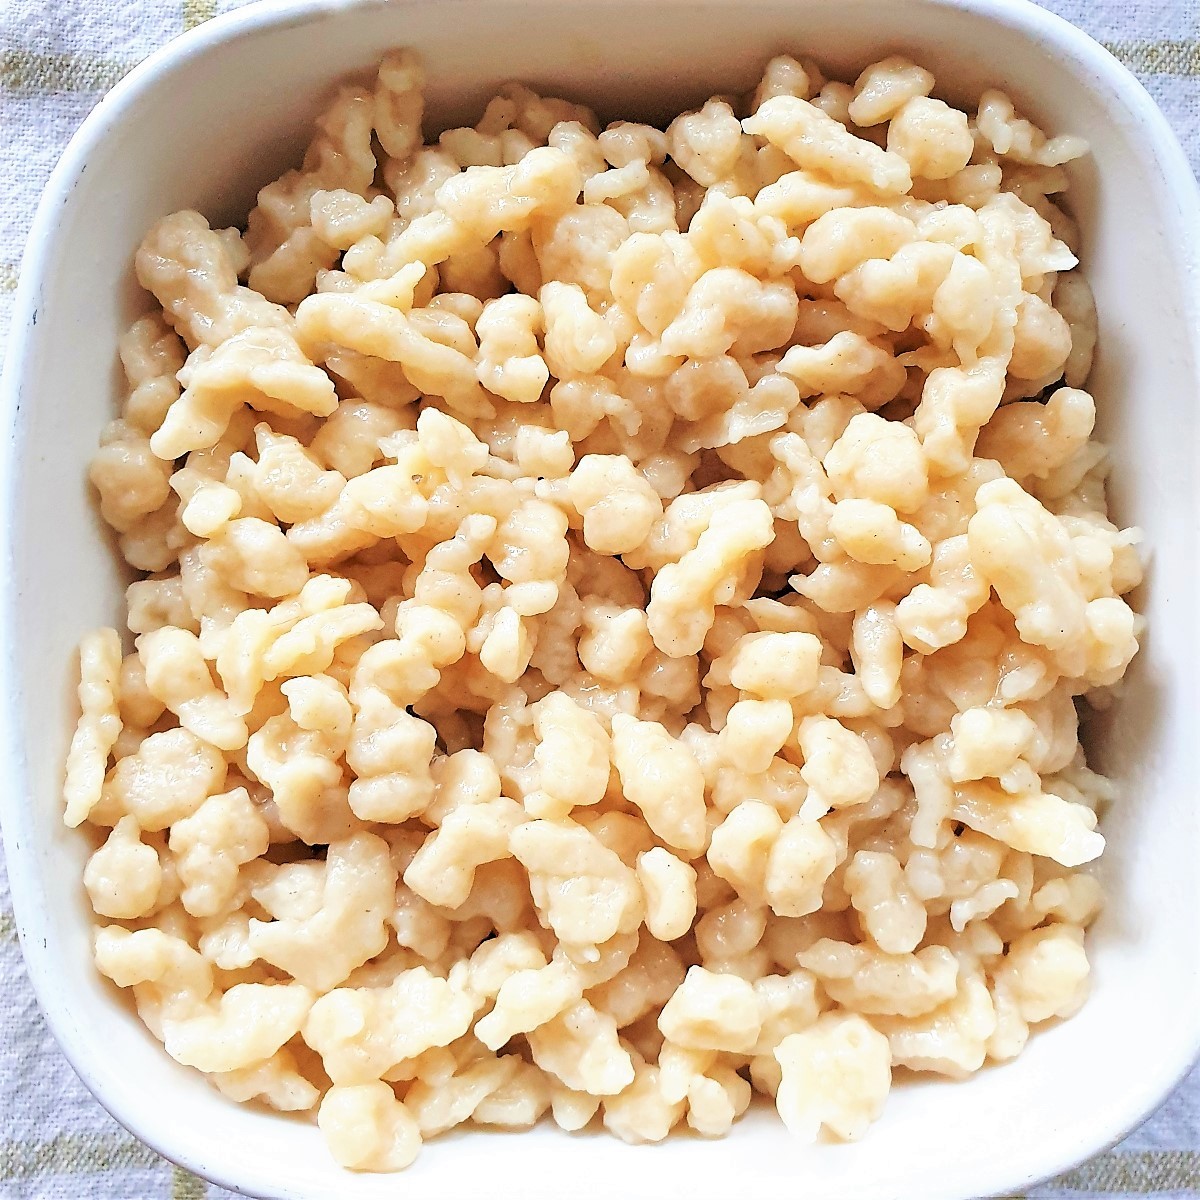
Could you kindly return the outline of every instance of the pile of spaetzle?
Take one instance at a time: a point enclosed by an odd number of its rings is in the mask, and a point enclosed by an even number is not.
[[[598,1119],[622,1139],[660,1140],[678,1125],[722,1135],[761,1091],[799,1137],[857,1138],[884,1107],[894,1067],[960,1077],[1019,1053],[1032,1025],[1075,1012],[1088,990],[1083,931],[1098,910],[1096,810],[1110,789],[1085,763],[1074,702],[1117,683],[1136,650],[1140,622],[1122,596],[1138,583],[1137,534],[1109,522],[1088,376],[1097,323],[1060,196],[1078,139],[1045,136],[993,90],[968,114],[931,97],[933,76],[897,57],[869,66],[853,85],[825,80],[813,63],[775,58],[752,96],[712,100],[662,130],[620,121],[602,131],[588,109],[509,85],[476,124],[424,142],[421,62],[402,50],[385,56],[373,87],[345,87],[322,116],[302,166],[262,189],[244,234],[185,211],[160,220],[137,253],[137,277],[157,303],[120,345],[130,391],[90,470],[102,512],[139,577],[127,591],[131,653],[113,629],[83,640],[80,722],[67,763],[66,819],[97,837],[83,880],[99,919],[95,958],[171,1054],[236,1100],[313,1112],[338,1162],[360,1170],[404,1168],[425,1139],[461,1123],[526,1128],[547,1112],[568,1131]]]

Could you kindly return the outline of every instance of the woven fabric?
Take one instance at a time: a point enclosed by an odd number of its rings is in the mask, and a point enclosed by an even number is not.
[[[3,349],[25,239],[41,190],[65,143],[94,104],[128,69],[154,49],[240,0],[0,0],[0,175],[7,183],[0,195],[0,355]],[[170,1165],[121,1129],[87,1093],[59,1052],[38,1011],[22,965],[3,862],[0,857],[0,1199],[11,1200],[214,1200],[233,1196]],[[1174,126],[1195,169],[1200,168],[1200,4],[1194,0],[1051,0],[1046,4],[1105,44],[1140,77]],[[1117,1148],[1029,1194],[1039,1200],[1078,1200],[1151,1195],[1164,1198],[1200,1197],[1200,1069],[1196,1070],[1156,1114]]]

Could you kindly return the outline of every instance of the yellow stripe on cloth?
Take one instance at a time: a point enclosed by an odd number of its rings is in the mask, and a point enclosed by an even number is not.
[[[0,1184],[57,1174],[78,1174],[152,1167],[162,1164],[163,1160],[149,1148],[127,1136],[92,1134],[62,1134],[48,1141],[39,1142],[12,1140],[0,1141]]]
[[[1051,1186],[1058,1190],[1073,1192],[1144,1195],[1167,1193],[1200,1193],[1200,1150],[1151,1150],[1114,1152],[1097,1157],[1057,1180]]]
[[[135,63],[76,54],[40,54],[20,48],[8,48],[0,52],[0,88],[24,97],[66,92],[106,92],[131,69]]]
[[[207,1186],[204,1181],[177,1166],[173,1173],[171,1193],[171,1200],[204,1200],[207,1195]]]
[[[1034,1200],[1044,1194],[1070,1194],[1148,1196],[1168,1194],[1179,1196],[1200,1195],[1200,1151],[1181,1150],[1159,1151],[1118,1151],[1097,1156],[1074,1170],[1040,1185],[1031,1193],[1013,1193],[997,1197],[993,1200]]]
[[[1106,49],[1131,70],[1138,74],[1168,76],[1182,78],[1200,78],[1200,39],[1189,39],[1145,40],[1122,40],[1105,44]]]
[[[183,0],[183,19],[185,29],[191,29],[214,17],[217,11],[216,0]]]

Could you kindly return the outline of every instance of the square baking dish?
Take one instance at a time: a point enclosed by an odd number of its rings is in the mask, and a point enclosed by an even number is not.
[[[293,1200],[488,1196],[537,1200],[785,1194],[816,1200],[947,1200],[1021,1190],[1111,1144],[1160,1102],[1200,1049],[1200,763],[1200,662],[1196,614],[1200,552],[1196,401],[1200,388],[1200,195],[1167,123],[1135,80],[1087,36],[1024,0],[789,0],[281,0],[222,17],[173,43],[133,72],[89,116],[50,181],[26,251],[5,378],[3,712],[6,775],[0,801],[17,920],[31,978],[52,1029],[87,1086],[137,1136],[182,1166],[249,1195]],[[844,78],[885,54],[901,50],[936,72],[940,95],[963,103],[996,84],[1046,130],[1084,135],[1094,154],[1072,168],[1071,206],[1083,229],[1083,263],[1097,297],[1101,334],[1093,378],[1102,438],[1112,446],[1114,519],[1144,528],[1151,566],[1139,599],[1149,630],[1118,702],[1090,725],[1093,760],[1118,783],[1119,798],[1104,818],[1106,909],[1091,933],[1094,994],[1078,1017],[1037,1034],[1019,1059],[963,1082],[901,1082],[882,1119],[858,1145],[796,1146],[769,1109],[753,1110],[722,1143],[681,1135],[655,1147],[629,1147],[604,1134],[566,1135],[546,1125],[520,1135],[461,1133],[435,1140],[401,1178],[348,1175],[332,1163],[315,1126],[235,1105],[171,1059],[91,965],[92,918],[80,880],[88,844],[61,824],[60,775],[75,709],[76,642],[86,629],[119,623],[124,582],[89,496],[85,472],[101,427],[119,402],[118,336],[144,305],[130,266],[142,234],[163,213],[196,206],[216,225],[242,222],[257,189],[295,159],[323,93],[397,44],[418,48],[430,67],[430,128],[474,119],[486,97],[510,77],[596,106],[602,115],[661,119],[715,93],[745,90],[772,53],[808,54]]]

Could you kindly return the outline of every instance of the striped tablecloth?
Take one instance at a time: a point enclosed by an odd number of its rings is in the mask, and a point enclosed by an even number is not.
[[[0,356],[3,348],[25,238],[41,190],[67,140],[104,91],[151,50],[240,0],[0,0]],[[0,856],[0,1199],[9,1200],[210,1200],[232,1195],[176,1169],[124,1132],[87,1093],[59,1053],[37,1010],[22,964],[3,865]],[[1139,75],[1173,124],[1195,169],[1200,169],[1200,0],[1047,0],[1050,7],[1102,41]],[[1031,1194],[1039,1200],[1155,1195],[1162,1198],[1200,1197],[1200,1073],[1198,1069],[1151,1119],[1119,1147]]]

